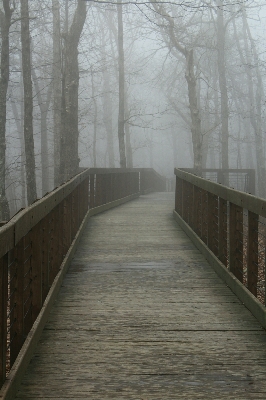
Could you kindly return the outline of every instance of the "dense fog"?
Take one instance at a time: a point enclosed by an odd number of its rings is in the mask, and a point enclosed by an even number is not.
[[[79,172],[79,167],[150,167],[168,178],[173,178],[174,167],[212,168],[256,169],[256,194],[266,198],[265,155],[266,122],[265,117],[265,6],[263,1],[224,1],[220,0],[184,2],[172,1],[125,1],[43,0],[0,0],[1,43],[0,120],[0,192],[1,219],[6,220],[21,208],[39,198]]]

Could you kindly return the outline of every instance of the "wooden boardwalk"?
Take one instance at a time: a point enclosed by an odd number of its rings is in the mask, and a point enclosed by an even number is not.
[[[177,225],[172,216],[174,200],[172,194],[162,193],[148,195],[91,218],[35,353],[22,383],[16,399],[117,399],[158,400],[173,399],[266,399],[266,334],[257,321],[216,275],[203,257]]]

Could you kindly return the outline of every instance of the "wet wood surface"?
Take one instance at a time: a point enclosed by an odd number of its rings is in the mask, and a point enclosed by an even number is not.
[[[140,400],[185,399],[266,399],[266,334],[257,321],[218,277],[173,219],[172,214],[174,199],[172,194],[162,193],[148,195],[91,218],[57,300],[46,325],[37,349],[26,373],[16,399],[100,399],[136,399]]]

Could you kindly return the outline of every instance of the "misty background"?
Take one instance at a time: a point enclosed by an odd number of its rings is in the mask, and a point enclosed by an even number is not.
[[[174,167],[217,168],[251,168],[256,170],[256,195],[266,198],[265,149],[266,122],[265,117],[265,26],[266,10],[264,1],[211,1],[175,2],[129,1],[110,2],[75,0],[13,0],[0,0],[1,47],[0,116],[0,208],[2,221],[7,220],[19,210],[78,173],[80,167],[141,167],[151,167],[167,178],[173,178]]]

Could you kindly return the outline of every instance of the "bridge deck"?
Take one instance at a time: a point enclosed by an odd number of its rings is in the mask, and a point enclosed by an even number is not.
[[[148,195],[102,214],[92,217],[43,333],[40,342],[22,383],[16,399],[123,399],[266,399],[266,334],[257,321],[215,274],[203,257],[176,224],[172,217],[173,195],[165,193]]]

